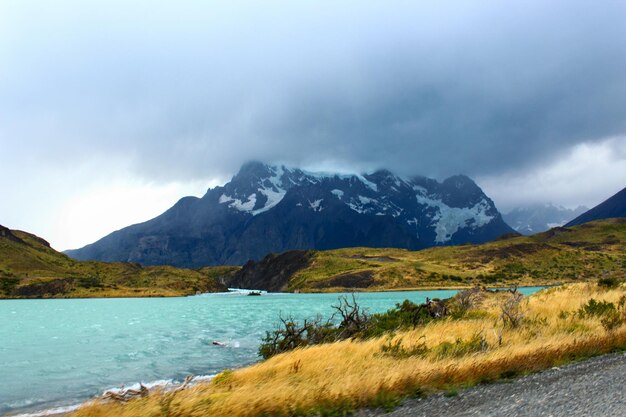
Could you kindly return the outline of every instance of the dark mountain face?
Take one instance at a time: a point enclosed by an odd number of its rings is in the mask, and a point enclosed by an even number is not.
[[[615,218],[626,217],[626,187],[616,194],[600,204],[577,217],[573,220],[566,224],[566,226],[572,226],[596,220],[611,218]]]
[[[125,228],[81,249],[66,252],[76,259],[138,262],[145,265],[166,264],[189,267],[226,264],[242,264],[251,259],[259,260],[269,253],[297,249],[329,249],[358,246],[418,249],[438,245],[485,242],[514,231],[505,224],[493,203],[472,180],[464,176],[454,176],[440,183],[424,177],[402,178],[384,170],[364,175],[346,175],[311,173],[300,170],[252,162],[244,165],[236,176],[224,186],[211,189],[201,198],[186,197],[160,216],[147,222]]]
[[[505,222],[518,232],[524,235],[530,235],[546,231],[554,227],[559,227],[564,225],[589,209],[581,205],[575,209],[568,209],[563,207],[550,204],[538,204],[532,206],[517,208],[508,213],[503,215]]]

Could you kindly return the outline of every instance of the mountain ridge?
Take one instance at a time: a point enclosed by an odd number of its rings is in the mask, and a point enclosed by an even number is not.
[[[611,218],[619,218],[626,217],[626,187],[596,206],[582,214],[565,225],[568,226],[572,226],[586,223],[590,221]]]
[[[238,173],[227,184],[209,189],[203,197],[184,197],[162,214],[149,221],[121,229],[85,247],[64,252],[76,259],[137,262],[146,265],[171,265],[185,267],[231,264],[241,265],[250,260],[258,260],[268,254],[294,249],[330,249],[359,246],[376,247],[400,247],[412,250],[441,245],[485,242],[514,231],[502,219],[492,200],[468,176],[456,175],[439,182],[425,177],[415,176],[408,178],[399,177],[387,170],[379,170],[369,174],[314,173],[281,165],[267,165],[255,160],[243,165]]]

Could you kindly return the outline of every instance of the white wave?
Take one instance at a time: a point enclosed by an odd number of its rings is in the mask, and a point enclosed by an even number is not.
[[[148,382],[138,382],[128,386],[123,385],[120,387],[115,387],[107,389],[102,393],[111,392],[117,394],[121,394],[125,391],[130,389],[133,390],[139,390],[141,385],[149,389],[157,388],[165,388],[176,385],[179,383],[171,379],[165,380],[159,380]]]
[[[36,417],[49,416],[62,415],[70,412],[75,411],[83,405],[82,403],[68,406],[57,407],[45,410],[39,412],[29,413],[14,415],[11,417]]]
[[[177,381],[170,379],[165,379],[147,382],[137,383],[127,386],[116,387],[107,389],[103,391],[103,394],[109,392],[120,394],[129,389],[139,390],[141,385],[149,389],[160,388],[166,390],[172,390],[182,385],[183,381]],[[75,411],[87,402],[76,404],[56,407],[36,412],[13,415],[10,417],[33,417],[58,416]],[[210,374],[208,375],[199,375],[192,378],[189,385],[194,385],[211,381],[218,374]]]

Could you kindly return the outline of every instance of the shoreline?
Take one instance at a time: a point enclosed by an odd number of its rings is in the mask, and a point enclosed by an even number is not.
[[[169,392],[184,388],[190,388],[203,383],[210,382],[217,374],[211,374],[209,375],[199,375],[193,376],[189,382],[168,380],[157,380],[149,382],[136,382],[129,386],[120,385],[122,386],[105,389],[101,394],[89,398],[76,403],[68,401],[69,405],[61,405],[63,401],[57,401],[50,403],[51,407],[42,409],[33,410],[26,408],[19,410],[11,411],[3,416],[10,417],[52,417],[65,416],[77,410],[84,405],[96,400],[103,399],[108,392],[118,394],[122,393],[126,390],[138,390],[142,385],[148,389],[148,396],[156,391]],[[235,369],[239,369],[253,364],[249,364]]]
[[[0,301],[11,300],[90,300],[113,299],[176,298],[184,298],[209,295],[236,293],[236,290],[255,291],[261,291],[265,294],[326,294],[357,293],[375,293],[398,292],[429,291],[463,290],[477,287],[483,287],[492,290],[505,290],[514,288],[516,286],[497,286],[475,285],[453,286],[437,286],[433,286],[368,289],[358,288],[342,288],[336,291],[315,291],[301,290],[297,292],[268,292],[264,290],[248,289],[234,289],[235,291],[223,292],[225,291],[208,292],[196,294],[180,295],[146,295],[142,296],[138,295],[100,296],[88,297],[84,296],[76,297],[0,297]],[[573,283],[574,282],[563,281],[555,283],[517,286],[518,289],[538,287],[547,288]]]

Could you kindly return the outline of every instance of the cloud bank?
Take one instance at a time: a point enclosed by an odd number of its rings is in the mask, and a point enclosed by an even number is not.
[[[513,175],[529,179],[539,169],[554,166],[581,146],[595,147],[626,135],[626,2],[593,3],[577,0],[505,2],[423,1],[206,1],[44,1],[23,0],[0,2],[0,69],[0,146],[7,162],[0,167],[1,177],[34,176],[48,187],[63,188],[64,179],[76,175],[72,168],[76,163],[102,175],[130,177],[156,184],[182,183],[229,177],[245,160],[254,159],[308,167],[323,166],[362,171],[385,167],[404,175],[419,174],[442,177],[460,172],[484,179],[485,183]],[[605,164],[603,173],[626,181],[626,173],[605,172],[610,166]],[[46,177],[49,172],[61,173],[56,183]],[[612,145],[623,152],[623,141]],[[0,185],[11,188],[6,178]]]

